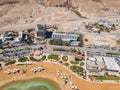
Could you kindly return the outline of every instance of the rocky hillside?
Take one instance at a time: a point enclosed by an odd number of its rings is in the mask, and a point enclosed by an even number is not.
[[[120,0],[0,0],[0,27],[13,25],[20,24],[20,25],[28,23],[46,22],[56,21],[65,20],[76,20],[80,19],[80,14],[81,15],[88,18],[93,17],[96,15],[109,15],[114,14],[119,11],[120,11]],[[76,13],[71,11],[72,8],[72,10],[74,9],[78,12]],[[79,15],[77,15],[78,13]]]

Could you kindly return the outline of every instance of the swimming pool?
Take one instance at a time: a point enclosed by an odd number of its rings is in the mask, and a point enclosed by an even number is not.
[[[79,44],[79,42],[77,41],[71,41],[70,44],[72,46],[78,46]]]

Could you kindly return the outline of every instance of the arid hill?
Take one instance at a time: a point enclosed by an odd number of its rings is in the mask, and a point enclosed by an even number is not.
[[[107,15],[116,14],[116,12],[120,11],[120,0],[0,0],[0,27],[3,27],[9,25],[9,26],[11,25],[31,23],[42,22],[65,20],[73,20],[80,19],[80,17],[73,12],[72,13],[71,9],[75,9],[76,10],[83,16],[88,18],[93,17],[96,15]]]

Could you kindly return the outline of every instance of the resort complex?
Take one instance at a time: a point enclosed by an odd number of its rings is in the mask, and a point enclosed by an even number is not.
[[[13,32],[15,31],[2,31],[1,34],[0,55],[1,68],[0,75],[2,75],[6,77],[5,83],[1,83],[1,85],[5,85],[3,84],[9,82],[16,80],[20,80],[19,79],[21,76],[24,79],[29,79],[33,77],[36,78],[40,77],[41,78],[51,77],[48,79],[53,79],[54,74],[56,74],[54,78],[57,83],[57,79],[61,79],[59,80],[63,83],[60,83],[60,88],[63,90],[68,90],[65,88],[69,88],[75,90],[79,90],[83,87],[77,83],[73,83],[76,82],[74,79],[76,76],[85,82],[93,83],[92,82],[108,83],[106,82],[115,83],[119,83],[120,77],[120,61],[119,52],[120,48],[118,47],[104,46],[94,46],[96,45],[85,46],[83,38],[85,37],[81,34],[62,32],[56,32],[51,29],[46,25],[38,24],[36,28],[35,28],[19,31]],[[49,64],[54,66],[49,67]],[[20,75],[26,75],[23,77]],[[1,78],[0,78],[0,80],[5,80]],[[9,69],[7,68],[5,67],[9,67]],[[61,68],[62,66],[63,70]],[[63,69],[66,68],[66,70]],[[48,64],[47,66],[45,65]],[[51,70],[46,70],[49,69]]]
[[[0,90],[120,90],[120,7],[119,9],[120,1],[118,0],[114,1],[110,0],[1,0],[0,3]]]

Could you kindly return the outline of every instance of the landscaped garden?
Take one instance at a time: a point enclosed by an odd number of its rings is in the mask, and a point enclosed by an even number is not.
[[[80,66],[84,66],[84,62],[80,62]]]
[[[46,60],[46,55],[43,55],[41,59],[42,61]]]
[[[65,66],[69,66],[71,64],[67,63],[64,63]]]
[[[28,61],[28,58],[26,57],[22,57],[18,59],[18,62],[24,62]]]
[[[16,63],[16,60],[13,60],[9,61],[6,63],[5,62],[5,66],[11,65]]]
[[[111,75],[101,76],[93,75],[89,75],[89,78],[92,80],[120,80],[120,76]]]
[[[68,52],[70,50],[61,49],[63,48],[54,48],[53,51],[64,51]]]
[[[30,57],[31,62],[32,61],[39,62],[40,60],[41,59],[37,59],[33,57]]]
[[[58,55],[52,54],[48,56],[48,60],[49,59],[59,60],[60,59]]]
[[[84,69],[82,67],[73,65],[69,67],[71,68],[70,69],[74,72],[81,76],[82,76],[82,74]]]
[[[62,59],[64,61],[68,61],[68,56],[63,56]]]
[[[77,61],[70,61],[70,63],[76,65],[74,64],[79,64],[79,62]]]
[[[60,40],[54,39],[52,40],[50,40],[49,43],[51,45],[58,45],[65,46],[69,46],[69,42]]]

